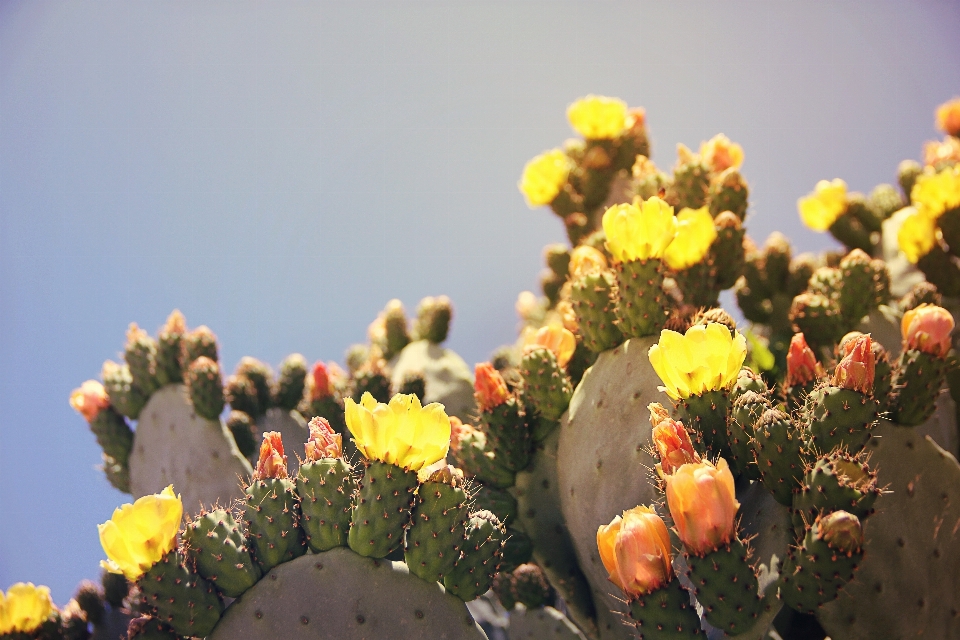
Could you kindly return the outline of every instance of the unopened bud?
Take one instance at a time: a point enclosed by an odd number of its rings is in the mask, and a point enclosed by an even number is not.
[[[495,369],[490,362],[476,364],[475,369],[475,393],[478,405],[481,411],[490,411],[506,402],[510,396],[510,392],[502,375]]]
[[[309,424],[309,438],[305,444],[306,461],[315,461],[326,458],[337,458],[342,456],[342,436],[334,431],[327,420],[321,417],[314,417]]]
[[[871,344],[871,338],[868,333],[857,338],[849,354],[843,358],[837,366],[833,379],[833,384],[839,387],[856,391],[866,394],[872,394],[875,371],[875,358]]]
[[[835,511],[819,518],[816,523],[817,536],[828,544],[831,548],[847,554],[857,553],[861,550],[864,539],[861,523],[856,516],[845,511]]]
[[[264,432],[257,467],[254,475],[255,479],[278,478],[287,478],[287,458],[284,454],[284,449],[280,432]]]
[[[814,353],[805,340],[803,333],[797,333],[792,337],[787,356],[787,372],[784,386],[788,387],[805,385],[811,381],[824,377],[825,373],[822,365],[818,362]]]
[[[103,386],[100,382],[93,380],[88,380],[82,384],[80,388],[76,389],[72,392],[69,400],[71,407],[83,416],[86,421],[91,422],[101,410],[109,406],[110,402],[106,392]]]

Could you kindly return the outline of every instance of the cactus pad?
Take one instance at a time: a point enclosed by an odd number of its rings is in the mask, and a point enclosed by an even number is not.
[[[425,385],[424,404],[435,402],[443,404],[447,415],[460,417],[465,420],[475,412],[474,392],[472,371],[458,354],[427,340],[417,340],[407,345],[391,363],[391,383],[395,389],[399,389],[406,377],[412,373],[422,374]]]

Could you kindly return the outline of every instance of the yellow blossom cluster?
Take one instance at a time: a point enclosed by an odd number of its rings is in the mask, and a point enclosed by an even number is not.
[[[397,394],[386,404],[377,402],[370,393],[366,391],[358,404],[348,397],[345,402],[345,420],[359,451],[368,459],[396,465],[408,470],[417,471],[438,461],[446,456],[450,444],[451,430],[450,420],[440,403],[432,403],[423,407],[415,394]]]
[[[5,594],[0,590],[0,636],[14,635],[19,633],[28,634],[34,631],[43,624],[54,610],[49,588],[45,586],[36,586],[32,583],[20,583],[13,584]]]
[[[725,325],[713,322],[705,325],[695,325],[682,334],[669,330],[662,330],[658,343],[649,349],[649,360],[664,384],[663,390],[674,400],[721,389],[730,389],[734,383],[746,356],[746,339],[738,332],[731,333]]]
[[[174,494],[172,484],[159,494],[143,496],[131,504],[125,504],[115,510],[110,520],[98,526],[100,542],[109,560],[101,561],[101,566],[112,573],[121,573],[131,580],[138,579],[174,547],[182,516],[183,508],[180,497]]]

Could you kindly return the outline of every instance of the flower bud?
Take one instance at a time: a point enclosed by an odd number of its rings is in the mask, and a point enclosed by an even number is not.
[[[322,361],[318,361],[313,368],[312,374],[313,382],[311,396],[311,400],[319,400],[331,395],[331,386],[327,366]]]
[[[574,129],[588,140],[615,139],[622,134],[627,125],[627,105],[622,100],[601,96],[589,95],[577,100],[568,107],[567,114],[569,122]]]
[[[475,369],[475,393],[478,405],[481,411],[490,411],[506,402],[510,396],[510,392],[504,379],[499,371],[495,369],[490,362],[476,364]]]
[[[160,333],[182,335],[187,332],[185,317],[179,309],[175,309],[169,315]]]
[[[680,539],[691,554],[702,556],[730,542],[735,536],[735,517],[739,504],[735,497],[734,481],[726,460],[720,458],[716,466],[705,460],[698,463],[684,464],[671,475],[665,475],[667,503]]]
[[[952,136],[960,136],[960,98],[954,98],[939,106],[936,111],[936,124],[939,129]]]
[[[447,484],[456,487],[463,486],[463,480],[464,476],[461,470],[449,464],[444,464],[431,472],[428,477],[428,481]]]
[[[576,347],[576,339],[573,333],[563,327],[554,325],[550,325],[540,328],[525,346],[525,353],[538,348],[543,347],[553,352],[560,367],[565,367],[571,358]]]
[[[819,517],[816,523],[818,537],[823,540],[832,548],[847,554],[860,552],[864,540],[863,536],[862,525],[857,517],[845,511],[835,511],[823,516]]]
[[[600,271],[608,267],[607,259],[602,252],[595,248],[588,245],[580,245],[572,250],[570,260],[569,270],[571,278],[575,279],[592,272]]]
[[[477,432],[475,428],[470,425],[466,425],[457,416],[450,416],[451,437],[450,442],[450,448],[455,456],[460,450],[460,444],[463,439],[468,437]]]
[[[719,173],[730,167],[739,168],[742,164],[744,155],[741,145],[733,142],[723,134],[719,133],[710,140],[702,143],[699,152],[703,160],[715,173]]]
[[[103,386],[100,382],[93,380],[88,380],[82,384],[80,388],[76,389],[72,392],[69,400],[71,407],[83,416],[88,422],[92,422],[100,410],[110,406],[110,402],[106,392]]]
[[[944,308],[928,304],[922,304],[904,314],[901,325],[903,339],[907,349],[917,350],[938,357],[944,357],[951,348],[950,334],[954,327],[954,320],[951,314]]]
[[[683,464],[698,462],[699,458],[694,450],[688,433],[681,422],[671,419],[664,408],[658,403],[649,404],[653,429],[652,437],[656,446],[660,461],[660,467],[663,473],[667,475],[674,473]]]
[[[803,333],[797,333],[792,337],[787,356],[787,370],[785,382],[785,387],[800,386],[825,376],[825,372],[822,366],[817,360],[814,353],[805,340]]]
[[[47,619],[54,610],[49,588],[45,586],[36,586],[32,583],[21,583],[13,584],[6,592],[6,597],[0,590],[0,632],[5,638],[22,637],[35,637],[31,632],[36,631]]]
[[[854,343],[848,355],[843,358],[836,368],[832,381],[835,386],[860,392],[866,394],[872,394],[875,370],[875,358],[872,348],[870,334],[865,334],[858,337]]]
[[[282,439],[280,432],[264,432],[257,467],[254,475],[255,479],[278,478],[287,478],[287,458],[284,454]]]
[[[600,525],[597,534],[597,543],[602,562],[609,575],[609,580],[631,598],[646,594],[660,588],[673,579],[669,534],[662,519],[650,507],[639,506],[622,513],[624,517],[616,516],[609,525]]]
[[[305,444],[306,461],[315,461],[325,458],[337,458],[342,456],[342,436],[334,431],[326,419],[321,417],[314,417],[309,424],[309,438]]]

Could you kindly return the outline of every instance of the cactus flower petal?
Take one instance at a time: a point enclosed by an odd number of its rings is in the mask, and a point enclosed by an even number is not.
[[[870,334],[865,334],[858,337],[849,352],[836,367],[833,379],[833,384],[841,388],[850,389],[866,394],[872,394],[875,374],[875,358],[872,348]]]
[[[746,341],[743,335],[736,331],[732,334],[726,326],[712,322],[705,325],[695,325],[682,334],[669,330],[662,330],[658,343],[652,346],[649,352],[650,362],[664,384],[664,390],[674,400],[715,390],[732,388],[746,355]]]
[[[665,250],[674,239],[677,232],[677,221],[671,206],[655,195],[639,204],[618,204],[607,209],[602,218],[602,223],[607,239],[607,246],[614,259],[621,262],[663,257]]]
[[[122,573],[130,580],[136,580],[174,547],[182,516],[183,508],[180,497],[174,494],[172,484],[160,493],[141,497],[132,504],[125,504],[115,510],[110,520],[98,526],[99,538],[109,560],[100,562],[102,566],[112,573]]]
[[[79,413],[90,423],[101,410],[109,406],[110,402],[106,392],[102,384],[95,380],[88,380],[83,383],[80,388],[76,389],[71,393],[70,400],[71,407]]]
[[[812,380],[824,377],[825,373],[822,365],[818,362],[814,353],[805,340],[803,333],[797,333],[792,337],[787,356],[787,370],[785,382],[786,387],[805,385]]]
[[[345,419],[359,450],[366,458],[397,465],[409,470],[417,471],[436,462],[446,455],[451,441],[451,422],[442,405],[435,402],[423,407],[415,394],[396,394],[388,404],[379,403],[368,393],[364,393],[359,404],[348,398],[345,402]]]
[[[305,456],[307,461],[315,461],[326,458],[339,458],[342,454],[342,436],[334,431],[327,420],[321,417],[314,417],[309,424],[309,438],[305,445]]]
[[[663,521],[651,507],[639,506],[622,513],[622,517],[618,516],[608,525],[600,526],[597,533],[597,541],[602,563],[609,574],[609,580],[631,598],[652,592],[673,579],[669,534]]]
[[[741,145],[733,142],[721,132],[709,140],[701,144],[699,154],[703,160],[715,173],[719,173],[731,167],[739,168],[742,164],[744,155]]]
[[[525,165],[519,187],[531,207],[549,205],[563,189],[572,166],[572,160],[560,149],[555,149],[536,156]]]
[[[714,550],[731,541],[736,533],[734,521],[739,504],[735,497],[734,480],[726,461],[721,457],[716,465],[705,460],[698,463],[684,464],[671,475],[665,475],[667,503],[679,537],[690,553],[701,556]]]
[[[818,182],[813,193],[798,200],[798,209],[803,222],[812,229],[818,231],[825,231],[846,211],[846,183],[840,179],[835,179],[831,181],[822,180]]]
[[[619,99],[602,96],[589,95],[577,100],[568,107],[567,114],[571,126],[580,134],[589,140],[613,139],[621,136],[627,125],[627,104]]]
[[[901,324],[903,340],[907,348],[917,350],[938,357],[944,357],[951,348],[951,342],[950,335],[955,325],[953,316],[945,309],[938,306],[924,303],[904,314]]]
[[[680,270],[687,269],[703,260],[718,235],[715,227],[713,218],[705,206],[698,209],[683,208],[677,216],[677,230],[675,238],[666,248],[664,254],[664,260],[673,270]]]
[[[7,634],[30,634],[43,624],[54,610],[49,588],[45,586],[36,586],[32,583],[21,583],[13,584],[6,592],[6,597],[0,590],[0,634],[7,638]]]
[[[276,478],[287,478],[287,457],[284,453],[284,449],[280,432],[264,432],[257,467],[254,475],[255,479]]]

